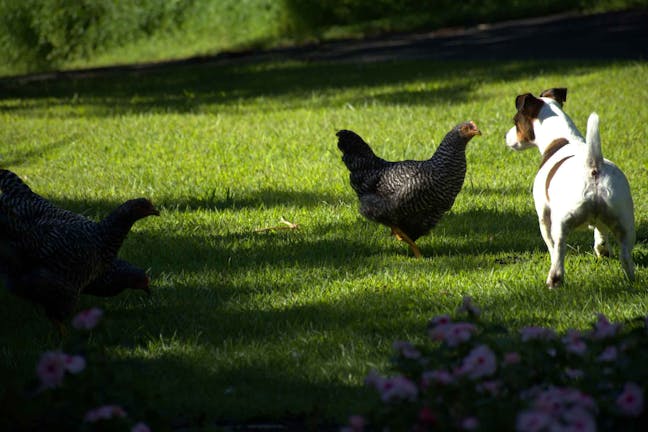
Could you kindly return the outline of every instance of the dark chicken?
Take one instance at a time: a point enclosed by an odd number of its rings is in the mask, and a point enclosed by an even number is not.
[[[1,176],[6,176],[13,185],[0,195],[0,208],[4,207],[9,209],[9,213],[21,220],[25,226],[36,222],[41,215],[46,215],[51,218],[64,217],[69,212],[54,206],[48,201],[31,191],[29,187],[19,179],[10,179],[14,176],[9,172],[2,172]],[[122,259],[115,259],[109,268],[81,291],[85,294],[107,297],[116,295],[127,289],[142,290],[150,294],[149,278],[143,270]],[[0,274],[6,273],[9,267],[21,268],[21,260],[14,256],[9,258],[10,247],[6,241],[4,246],[0,245]],[[8,221],[8,215],[0,214],[0,226]],[[12,250],[13,255],[21,253],[17,250]],[[4,238],[8,238],[8,231]]]
[[[43,306],[48,317],[58,325],[73,312],[80,294],[89,287],[93,294],[108,292],[102,285],[105,278],[121,264],[117,261],[117,253],[133,224],[139,219],[159,213],[149,200],[142,198],[126,201],[100,222],[95,222],[81,215],[59,208],[33,192],[20,178],[10,171],[0,169],[0,260],[0,269],[10,291],[35,303]]]
[[[424,161],[409,160],[396,162],[390,162],[377,157],[369,146],[362,138],[352,131],[342,130],[338,132],[338,147],[343,153],[342,159],[350,173],[350,183],[360,199],[360,213],[368,219],[388,226],[397,239],[407,242],[416,258],[421,257],[421,252],[415,242],[418,238],[428,233],[439,221],[444,213],[450,210],[463,185],[466,171],[465,148],[473,136],[482,134],[473,121],[458,124],[444,138],[431,158]]]
[[[103,273],[96,279],[82,289],[82,294],[87,294],[102,297],[110,297],[115,296],[127,289],[141,290],[150,295],[150,288],[149,286],[150,280],[145,271],[124,260],[117,258],[113,262],[110,268]]]

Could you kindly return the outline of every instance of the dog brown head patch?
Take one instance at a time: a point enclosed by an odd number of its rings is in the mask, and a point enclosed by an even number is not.
[[[516,104],[517,112],[513,119],[517,132],[517,136],[518,142],[530,142],[534,140],[535,136],[533,128],[533,120],[537,118],[540,111],[545,102],[540,99],[536,98],[530,93],[516,96]]]
[[[545,97],[555,99],[562,108],[562,106],[566,100],[567,94],[567,88],[552,88],[542,91],[539,97]]]

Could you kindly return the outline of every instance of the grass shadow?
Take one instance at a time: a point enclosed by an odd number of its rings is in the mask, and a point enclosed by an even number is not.
[[[199,197],[184,197],[163,199],[158,203],[162,209],[180,209],[185,211],[202,210],[239,210],[248,208],[265,209],[284,206],[289,207],[311,208],[326,203],[335,203],[340,201],[341,197],[329,192],[317,191],[284,190],[273,188],[263,187],[256,190],[247,192],[240,196],[227,189],[223,191],[212,191],[205,196]]]
[[[337,63],[299,63],[295,62],[246,64],[228,64],[208,63],[170,66],[161,69],[134,71],[110,71],[75,75],[52,81],[22,82],[18,79],[0,79],[0,111],[37,115],[43,110],[53,115],[52,110],[45,110],[57,105],[70,107],[61,116],[74,116],[74,106],[83,106],[83,116],[109,117],[127,113],[177,112],[181,113],[212,110],[221,105],[237,105],[261,97],[277,99],[285,103],[285,107],[292,107],[306,104],[310,107],[340,105],[337,94],[345,89],[361,87],[367,89],[367,100],[383,104],[420,104],[461,102],[476,97],[471,90],[485,82],[502,81],[536,75],[539,67],[546,73],[590,73],[591,69],[609,64],[604,62],[533,62],[478,62],[405,61],[361,64]],[[370,91],[387,85],[424,82],[446,84],[439,87],[418,87],[412,90],[392,92],[381,90],[374,97]],[[312,100],[303,96],[322,92],[326,97]],[[20,99],[19,103],[3,103],[13,99]]]
[[[63,148],[78,137],[78,134],[73,134],[59,140],[41,144],[25,150],[17,150],[11,149],[6,153],[0,155],[0,163],[4,166],[23,166],[36,159],[44,158],[49,154],[61,148]]]
[[[189,234],[179,233],[164,223],[165,207],[172,211],[212,210],[217,218],[219,210],[251,208],[259,209],[284,206],[306,209],[314,208],[323,203],[340,202],[340,197],[312,192],[297,192],[270,189],[260,191],[243,199],[204,201],[184,200],[159,202],[162,214],[155,222],[160,224],[153,230],[136,230],[128,235],[121,252],[139,262],[151,261],[155,273],[176,273],[201,271],[205,268],[223,266],[226,272],[246,272],[253,268],[301,266],[307,268],[335,268],[350,270],[381,255],[394,253],[394,258],[399,259],[410,255],[405,244],[390,238],[388,228],[358,216],[351,222],[323,223],[315,219],[300,219],[300,229],[287,232],[260,232],[231,230],[222,234],[206,230]],[[431,233],[418,241],[424,256],[431,260],[437,256],[476,256],[484,254],[508,253],[518,255],[545,248],[538,231],[536,217],[529,212],[521,214],[489,208],[477,208],[468,211],[447,213]],[[68,200],[52,200],[58,206],[84,215],[98,221],[121,203],[110,200]],[[481,194],[491,193],[497,195],[517,192],[479,188],[471,192]]]

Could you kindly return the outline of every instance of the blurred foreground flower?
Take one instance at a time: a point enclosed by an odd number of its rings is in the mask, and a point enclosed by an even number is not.
[[[89,423],[93,423],[102,420],[106,420],[114,418],[122,418],[126,416],[126,412],[121,406],[117,405],[103,405],[87,412],[84,417],[84,421]]]
[[[103,315],[103,312],[100,308],[95,307],[87,309],[80,312],[74,317],[72,321],[72,325],[75,329],[84,330],[89,330],[94,328],[99,322]]]
[[[48,351],[42,355],[37,366],[37,374],[44,388],[54,388],[60,386],[63,380],[65,373],[65,362],[63,357],[59,351]]]
[[[151,430],[148,425],[142,422],[138,422],[131,428],[131,432],[151,432]]]
[[[531,326],[516,330],[507,329],[500,324],[490,324],[477,314],[481,312],[468,297],[457,310],[458,317],[439,315],[428,321],[428,337],[421,345],[399,340],[393,344],[396,351],[388,377],[372,371],[364,382],[377,391],[376,406],[364,416],[363,430],[396,431],[468,430],[538,432],[648,430],[648,415],[643,402],[648,380],[648,320],[643,317],[619,324],[610,322],[602,313],[598,315],[590,330],[571,329],[561,334],[548,327]]]
[[[612,337],[617,334],[621,327],[620,325],[610,323],[606,316],[603,314],[597,314],[597,321],[594,326],[592,333],[593,339],[603,339]]]
[[[471,296],[464,296],[462,300],[462,305],[457,309],[457,313],[466,313],[470,316],[471,315],[477,317],[480,315],[481,311],[473,302]]]
[[[466,375],[472,379],[476,379],[494,374],[497,366],[496,358],[494,353],[487,345],[480,345],[472,350],[464,359],[461,366],[457,371],[457,375]]]
[[[418,392],[417,386],[407,378],[401,375],[390,377],[381,377],[373,373],[367,377],[366,382],[375,388],[379,392],[383,402],[395,402],[407,400],[412,401],[416,399]]]
[[[49,351],[42,354],[37,367],[37,374],[41,382],[43,388],[55,388],[61,385],[66,372],[73,374],[79,373],[85,369],[86,363],[84,358],[80,356],[74,356],[63,353],[59,351]]]
[[[639,416],[643,412],[644,404],[643,391],[637,384],[630,382],[625,384],[623,391],[618,397],[616,401],[618,407],[624,415],[635,417]]]

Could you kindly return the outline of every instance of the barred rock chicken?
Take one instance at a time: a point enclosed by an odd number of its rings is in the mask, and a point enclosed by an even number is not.
[[[54,322],[60,325],[74,310],[81,292],[89,286],[96,292],[92,284],[101,279],[115,265],[116,255],[131,227],[139,219],[159,213],[149,200],[142,198],[126,201],[100,222],[95,222],[81,215],[59,208],[36,194],[16,175],[11,171],[0,169],[0,246],[4,252],[3,263],[0,267],[10,291],[44,307],[47,316]]]
[[[463,185],[466,171],[465,147],[472,137],[482,134],[473,121],[458,124],[443,139],[431,159],[423,161],[410,160],[395,162],[386,161],[376,156],[370,147],[362,138],[352,131],[342,130],[338,132],[338,147],[343,153],[342,159],[350,173],[350,183],[360,199],[360,213],[367,218],[390,227],[393,235],[399,240],[406,241],[416,258],[422,257],[415,240],[428,233],[452,206]]]
[[[141,290],[150,295],[150,279],[144,270],[139,268],[125,260],[118,258],[114,260],[109,268],[86,286],[82,288],[81,293],[101,297],[113,297],[128,289],[137,290]],[[19,276],[25,273],[25,263],[29,258],[25,259],[24,254],[19,250],[13,248],[5,238],[2,233],[3,222],[6,221],[4,215],[0,214],[0,240],[0,264],[0,276],[4,274],[6,278],[10,273]]]
[[[127,289],[142,290],[150,295],[149,278],[143,270],[122,259],[115,259],[109,268],[87,286],[83,288],[82,293],[98,296],[107,297],[114,296]],[[59,213],[63,218],[67,211],[54,206],[48,201],[31,191],[28,186],[21,181],[16,181],[14,186],[0,195],[0,207],[4,206],[10,209],[10,213],[28,225],[32,221],[36,221],[40,215],[44,214],[54,218]],[[7,242],[4,246],[0,243],[0,274],[6,273],[6,269],[9,264],[8,253],[10,247]],[[15,255],[11,260],[11,266],[19,266],[18,260]],[[4,222],[8,222],[7,215],[4,215]],[[14,250],[13,254],[20,254],[19,251]],[[11,174],[2,173],[11,177]],[[0,231],[0,239],[3,235]]]
[[[115,296],[127,289],[141,290],[150,295],[150,288],[149,286],[150,280],[145,271],[137,267],[125,260],[117,258],[113,262],[109,269],[104,272],[96,279],[82,289],[82,294],[87,294],[102,297],[110,297]]]

